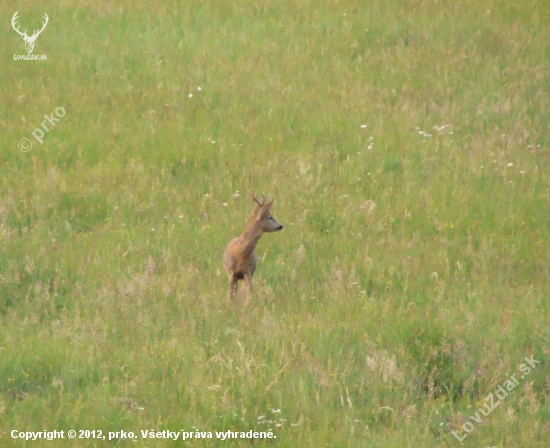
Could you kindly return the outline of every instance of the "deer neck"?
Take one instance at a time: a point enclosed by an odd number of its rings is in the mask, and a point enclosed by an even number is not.
[[[248,224],[244,231],[242,235],[242,240],[244,244],[244,252],[248,255],[252,253],[259,240],[263,233],[263,231],[259,225],[259,223],[254,216]]]

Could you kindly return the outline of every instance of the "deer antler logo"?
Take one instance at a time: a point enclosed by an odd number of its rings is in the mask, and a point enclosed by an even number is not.
[[[44,19],[43,26],[41,30],[35,30],[31,36],[26,35],[26,29],[25,32],[20,32],[19,28],[16,24],[18,17],[18,10],[17,12],[13,15],[11,23],[14,30],[22,37],[25,42],[25,47],[28,54],[31,54],[33,51],[35,42],[38,37],[45,28],[49,20],[48,14],[44,14]]]

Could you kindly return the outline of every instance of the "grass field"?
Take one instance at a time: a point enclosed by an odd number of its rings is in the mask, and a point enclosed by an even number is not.
[[[183,446],[378,447],[432,447],[461,446],[482,447],[546,447],[550,445],[550,113],[550,7],[547,1],[475,0],[272,1],[132,2],[7,0],[0,7],[3,61],[0,70],[0,131],[0,447],[109,446],[173,446],[175,442],[144,437],[141,431],[176,431]],[[246,308],[241,297],[227,303],[228,284],[221,260],[225,245],[242,231],[253,209],[252,193],[275,199],[272,212],[285,229],[260,239],[254,297]],[[48,55],[45,61],[14,60],[14,54],[26,54],[23,40],[9,25],[17,9],[21,30],[38,28],[45,12],[50,22],[36,41],[34,55]],[[65,431],[63,441],[26,441],[11,437],[13,431]],[[219,439],[215,431],[270,432],[276,439]],[[39,142],[31,135],[49,115],[66,111]],[[17,148],[23,137],[34,144],[26,153]],[[134,432],[136,439],[121,439],[120,431]],[[108,441],[108,433],[119,431],[118,439]],[[180,430],[195,435],[183,442]],[[77,430],[77,439],[68,439],[68,430]]]

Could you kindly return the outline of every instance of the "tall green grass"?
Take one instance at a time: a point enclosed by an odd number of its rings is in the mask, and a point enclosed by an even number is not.
[[[546,447],[550,441],[548,294],[550,290],[549,9],[545,2],[488,1],[292,2],[291,1],[184,2],[8,2],[0,7],[4,29],[0,123],[0,441],[1,446],[127,446],[128,440],[83,439],[27,442],[10,438],[11,431],[73,430],[134,431],[136,446],[169,446],[168,440],[142,440],[140,430],[271,431],[277,438],[258,443],[290,447],[431,447],[460,445],[450,431],[464,434],[463,425],[530,355],[541,362],[491,414],[475,425],[463,445]],[[265,236],[259,241],[254,300],[245,309],[242,298],[227,304],[227,280],[220,260],[226,243],[241,232],[253,207],[251,193],[274,197],[273,215],[285,226],[282,232]],[[47,61],[14,61],[12,54],[24,54],[23,40],[7,25],[17,9],[22,30],[37,28],[45,11],[51,21],[36,42],[34,54],[47,54]],[[58,106],[67,113],[39,145],[30,134]],[[250,440],[213,440],[184,441],[192,446],[249,446]],[[32,150],[23,154],[16,146],[21,137],[34,141]]]

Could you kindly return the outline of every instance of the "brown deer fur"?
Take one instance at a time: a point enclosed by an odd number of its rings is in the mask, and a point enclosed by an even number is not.
[[[284,227],[277,222],[270,212],[273,201],[266,203],[264,199],[261,203],[255,196],[253,200],[257,203],[250,220],[244,231],[239,237],[235,238],[228,244],[223,257],[223,264],[229,276],[230,289],[229,294],[229,300],[237,293],[237,284],[239,280],[244,280],[245,299],[245,303],[248,304],[251,293],[251,279],[256,269],[256,265],[257,257],[254,250],[260,238],[264,232],[272,232],[280,230]]]

